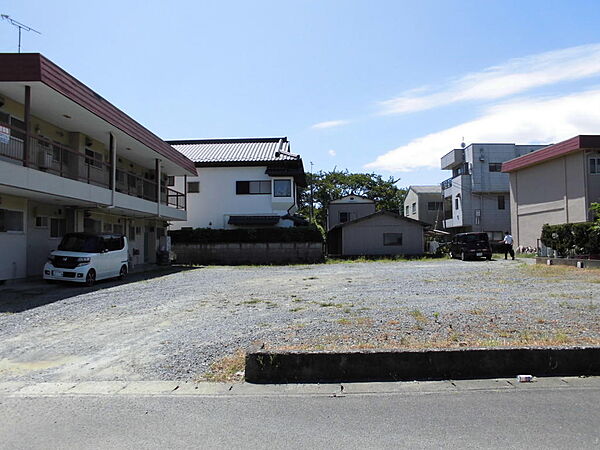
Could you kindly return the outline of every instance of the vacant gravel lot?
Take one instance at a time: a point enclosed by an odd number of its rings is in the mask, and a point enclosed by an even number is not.
[[[600,271],[532,265],[533,260],[464,262],[451,260],[404,262],[378,262],[270,267],[206,267],[140,276],[127,282],[104,282],[92,290],[80,287],[35,284],[27,288],[3,288],[0,292],[0,381],[156,380],[197,379],[207,372],[213,362],[257,342],[272,347],[317,348],[388,346],[480,346],[600,343]]]

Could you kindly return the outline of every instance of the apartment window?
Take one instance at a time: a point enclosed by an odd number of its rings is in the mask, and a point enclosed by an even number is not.
[[[84,232],[89,233],[99,233],[101,229],[101,223],[100,221],[89,218],[84,218]]]
[[[455,200],[455,209],[458,210],[459,208],[459,197],[456,197]]]
[[[428,202],[428,210],[430,211],[434,211],[441,210],[442,208],[442,202]]]
[[[38,228],[47,228],[48,226],[48,217],[44,216],[36,216],[35,221],[35,227]]]
[[[123,225],[119,224],[114,224],[113,227],[113,233],[116,234],[123,234]]]
[[[136,236],[136,231],[135,226],[129,226],[128,229],[129,227],[128,237],[130,241],[134,241]]]
[[[187,192],[190,193],[199,193],[200,190],[199,183],[198,181],[194,181],[192,182],[188,182],[187,185]]]
[[[489,163],[489,172],[501,172],[502,167],[502,163]]]
[[[497,199],[498,205],[498,209],[500,210],[504,210],[505,208],[505,196],[503,195],[499,195]]]
[[[405,209],[406,209],[406,211],[405,215],[408,216],[410,213],[410,207],[407,205]]]
[[[401,246],[402,244],[402,233],[383,233],[383,245],[386,246]]]
[[[274,197],[292,197],[291,188],[291,180],[274,180],[273,185]]]
[[[168,176],[167,179],[167,186],[172,187],[170,186],[175,186],[175,177],[173,176]]]
[[[416,203],[412,203],[412,207],[411,205],[412,210],[412,214],[416,214]]]
[[[62,150],[60,146],[56,141],[52,146],[52,156],[53,162],[60,163],[62,158],[61,157]]]
[[[23,212],[4,209],[0,209],[0,232],[22,232],[24,229],[24,225]]]
[[[600,174],[600,158],[595,158],[593,157],[589,159],[590,163],[590,173],[593,174]]]
[[[481,223],[481,211],[480,209],[476,209],[474,212],[475,216],[475,223],[476,225],[480,225]]]
[[[136,175],[132,174],[127,174],[127,183],[129,188],[135,188],[137,185],[137,179]]]
[[[66,233],[66,219],[60,218],[50,218],[50,238],[59,238],[63,237]]]
[[[86,148],[85,151],[85,163],[90,166],[101,169],[102,167],[103,156],[101,153],[93,151],[92,149]]]
[[[109,223],[104,223],[103,226],[103,232],[106,233],[112,233],[113,231],[113,225]]]
[[[265,181],[236,181],[236,194],[240,195],[249,194],[255,195],[260,194],[271,194],[271,180]]]

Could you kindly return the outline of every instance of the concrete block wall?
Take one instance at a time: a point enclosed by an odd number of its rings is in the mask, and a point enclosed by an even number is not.
[[[316,263],[324,261],[324,251],[322,243],[314,242],[300,242],[296,243],[222,243],[200,244],[174,244],[172,248],[176,255],[176,262],[180,264],[219,264],[226,265],[249,264],[284,264],[307,263]]]

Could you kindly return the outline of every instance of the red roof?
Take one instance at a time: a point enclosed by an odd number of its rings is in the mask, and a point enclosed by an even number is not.
[[[20,54],[8,53],[0,54],[0,82],[41,82],[58,92],[155,151],[166,158],[192,173],[197,173],[193,162],[177,151],[164,141],[72,76],[39,53]]]
[[[600,148],[600,135],[579,135],[567,140],[549,146],[503,163],[502,168],[502,172],[512,172],[572,153],[588,148]]]

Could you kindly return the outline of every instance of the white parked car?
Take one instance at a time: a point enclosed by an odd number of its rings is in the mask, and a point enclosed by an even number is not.
[[[84,283],[90,286],[94,284],[96,280],[118,277],[124,279],[128,273],[128,242],[125,236],[117,234],[68,233],[63,238],[57,250],[51,253],[44,267],[43,276],[45,280],[57,280]]]

